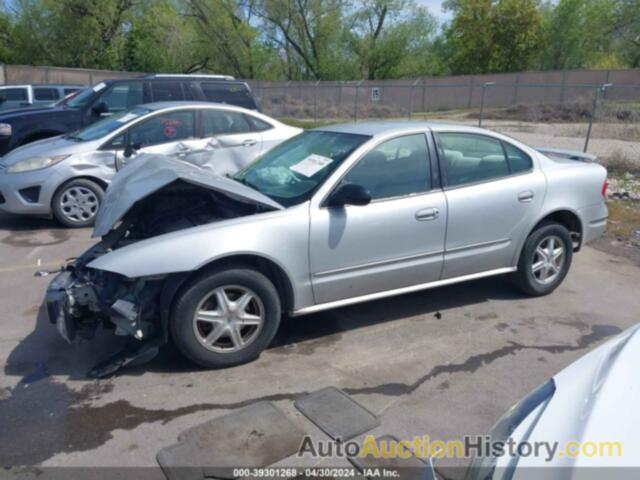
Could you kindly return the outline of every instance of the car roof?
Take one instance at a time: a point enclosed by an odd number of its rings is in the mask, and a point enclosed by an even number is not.
[[[151,74],[142,76],[141,78],[149,80],[165,80],[169,79],[174,80],[206,80],[225,83],[234,82],[244,83],[245,81],[234,78],[233,76],[217,74]]]
[[[477,127],[455,124],[442,123],[438,122],[418,121],[404,120],[406,121],[371,121],[356,123],[349,123],[324,126],[315,130],[364,135],[375,137],[383,135],[421,130],[430,130],[437,131],[454,129],[458,131],[471,132],[481,132],[486,133],[487,131]]]
[[[15,88],[41,87],[60,88],[83,88],[83,86],[78,84],[24,84],[14,85],[8,84],[10,85],[0,85],[0,89]]]
[[[214,102],[194,101],[161,101],[159,102],[155,102],[136,105],[136,107],[142,107],[154,111],[177,107],[210,107],[231,109],[255,113],[252,111],[242,107],[231,104]]]

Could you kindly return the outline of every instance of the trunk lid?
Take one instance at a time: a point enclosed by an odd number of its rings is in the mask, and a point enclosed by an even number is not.
[[[591,163],[595,161],[597,157],[595,155],[589,154],[585,152],[581,152],[572,150],[551,148],[536,148],[537,151],[553,159],[571,160],[583,162],[587,163]]]
[[[217,175],[191,164],[170,157],[150,154],[139,156],[116,175],[107,190],[101,207],[97,215],[92,237],[101,237],[107,234],[124,216],[136,203],[170,184],[179,180],[221,193],[235,200],[245,203],[256,205],[274,210],[284,209],[284,207],[265,195],[232,179]]]

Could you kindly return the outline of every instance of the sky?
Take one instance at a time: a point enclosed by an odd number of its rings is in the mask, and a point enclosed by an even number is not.
[[[437,18],[440,23],[450,20],[451,16],[451,12],[444,12],[442,9],[442,4],[444,0],[416,0],[416,4],[422,5],[428,8],[431,13]]]

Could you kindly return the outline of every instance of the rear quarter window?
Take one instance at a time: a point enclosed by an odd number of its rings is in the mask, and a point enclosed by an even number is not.
[[[256,109],[256,104],[251,94],[246,85],[242,84],[228,84],[209,82],[202,82],[200,86],[204,96],[208,102],[226,103],[250,109]]]
[[[503,142],[504,147],[508,158],[508,160],[512,173],[518,173],[527,171],[532,169],[532,162],[531,157],[519,149],[508,143]]]
[[[28,94],[26,88],[7,88],[5,89],[0,89],[0,95],[4,96],[7,101],[28,101]]]
[[[271,124],[267,122],[257,118],[251,115],[245,115],[245,117],[251,126],[253,131],[265,131],[274,128]]]

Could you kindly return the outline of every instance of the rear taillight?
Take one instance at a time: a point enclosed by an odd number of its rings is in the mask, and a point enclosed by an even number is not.
[[[604,183],[603,181],[602,189],[601,193],[604,198],[606,199],[608,183],[608,181],[605,177]]]

